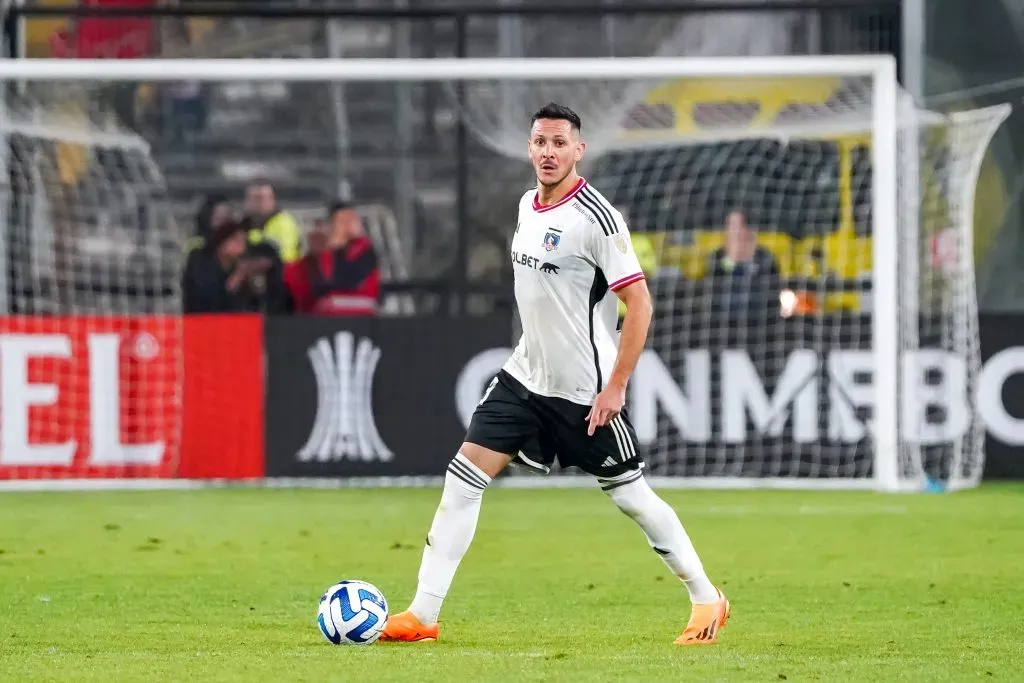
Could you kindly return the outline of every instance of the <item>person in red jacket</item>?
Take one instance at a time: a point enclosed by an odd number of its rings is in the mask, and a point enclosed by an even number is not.
[[[380,275],[377,256],[372,244],[364,233],[360,217],[353,206],[344,202],[335,202],[329,207],[327,219],[316,226],[310,236],[308,252],[300,259],[287,267],[284,278],[295,312],[317,315],[363,316],[376,314],[380,290]]]

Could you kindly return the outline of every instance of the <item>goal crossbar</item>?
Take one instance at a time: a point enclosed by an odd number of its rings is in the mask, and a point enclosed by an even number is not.
[[[0,80],[66,81],[73,80],[113,81],[170,81],[189,80],[212,81],[408,81],[589,79],[610,80],[650,79],[695,76],[723,78],[746,78],[789,75],[802,77],[855,76],[896,77],[895,59],[890,55],[843,56],[783,56],[752,59],[744,57],[698,58],[585,58],[389,59],[144,59],[122,60],[92,59],[29,59],[0,61]]]

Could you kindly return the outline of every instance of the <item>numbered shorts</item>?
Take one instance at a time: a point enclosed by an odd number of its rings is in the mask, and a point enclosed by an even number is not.
[[[514,457],[516,463],[546,473],[556,461],[563,467],[576,467],[585,472],[603,478],[614,477],[643,467],[635,432],[624,411],[605,426],[598,427],[593,436],[589,435],[587,416],[591,408],[564,399],[541,396],[531,392],[506,372],[501,371],[489,387],[484,398],[474,411],[465,441]]]

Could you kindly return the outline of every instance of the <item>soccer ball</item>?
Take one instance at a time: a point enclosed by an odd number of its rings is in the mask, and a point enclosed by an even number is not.
[[[366,645],[374,642],[380,637],[389,613],[387,602],[380,590],[366,582],[355,580],[343,580],[332,586],[323,594],[320,600],[317,621],[321,633],[330,642],[336,645]]]

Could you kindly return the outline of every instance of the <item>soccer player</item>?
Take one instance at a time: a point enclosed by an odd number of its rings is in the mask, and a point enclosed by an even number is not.
[[[620,509],[640,526],[650,546],[687,588],[692,606],[689,622],[675,642],[681,645],[714,643],[731,612],[728,600],[709,580],[689,538],[673,509],[650,488],[642,473],[635,432],[624,411],[627,384],[643,349],[652,315],[649,292],[621,214],[576,171],[585,151],[579,115],[564,106],[549,103],[533,116],[528,146],[538,185],[522,197],[511,249],[515,294],[523,331],[515,351],[485,392],[472,417],[464,443],[447,468],[442,496],[426,539],[416,593],[409,609],[388,619],[381,641],[437,640],[439,611],[459,565],[475,534],[484,489],[512,461],[547,473],[556,458],[563,467],[574,466],[596,477],[599,486]],[[617,297],[627,308],[618,344],[615,340]]]

